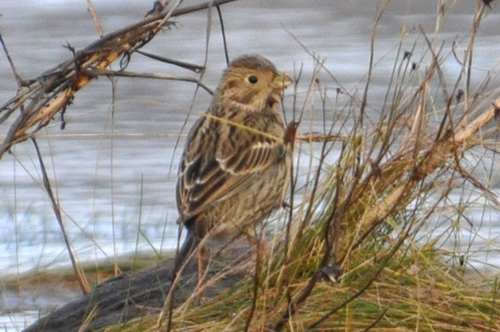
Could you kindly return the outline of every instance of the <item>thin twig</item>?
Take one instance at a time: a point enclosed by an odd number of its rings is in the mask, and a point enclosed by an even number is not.
[[[54,213],[61,229],[62,234],[76,277],[81,289],[83,294],[88,294],[90,291],[90,287],[83,271],[81,267],[77,262],[74,256],[72,248],[62,220],[62,216],[60,210],[59,204],[57,203],[52,191],[52,189],[41,154],[37,143],[35,138],[31,138],[35,148],[40,166],[40,169],[43,177],[43,181],[44,187],[48,195],[51,202]]]
[[[100,22],[98,18],[97,13],[94,6],[92,2],[92,0],[87,0],[87,6],[90,13],[96,25],[96,27],[98,31],[99,36],[102,37],[104,34],[101,23]]]
[[[207,92],[213,96],[213,90],[207,86],[196,78],[185,76],[175,76],[163,74],[153,73],[155,74],[149,73],[137,73],[126,71],[116,71],[104,69],[100,70],[92,70],[88,72],[95,75],[101,75],[123,77],[140,78],[144,78],[166,80],[181,81],[195,83],[201,87]]]
[[[136,50],[137,53],[145,56],[165,63],[172,64],[176,66],[190,70],[196,73],[199,73],[206,68],[203,67],[195,64],[189,63],[183,61],[171,59],[140,50]]]
[[[12,71],[15,77],[18,87],[18,93],[20,93],[23,85],[23,81],[22,79],[18,74],[12,59],[10,56],[10,55],[3,39],[1,32],[0,33],[0,43],[1,43],[5,54],[8,60]]]
[[[221,31],[223,42],[224,51],[226,62],[227,66],[228,65],[230,61],[229,58],[227,42],[225,30],[224,22],[220,6],[216,6],[217,11],[221,27]]]
[[[173,9],[164,14],[148,17],[140,22],[106,35],[92,43],[82,50],[74,53],[74,57],[45,72],[36,80],[30,80],[30,89],[37,92],[20,93],[0,107],[0,112],[7,112],[0,119],[4,121],[18,108],[22,106],[28,95],[33,96],[32,103],[17,117],[0,146],[0,157],[15,144],[33,136],[36,132],[50,123],[56,114],[64,110],[73,99],[77,91],[85,86],[93,79],[92,72],[106,69],[112,63],[120,58],[128,60],[123,64],[126,65],[132,53],[149,42],[159,30],[160,25],[169,24],[163,18],[177,16],[237,0],[215,0],[179,9]]]

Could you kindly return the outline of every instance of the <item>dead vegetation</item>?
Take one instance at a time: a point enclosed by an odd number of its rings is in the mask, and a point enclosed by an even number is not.
[[[472,224],[468,213],[478,203],[490,209],[499,209],[499,203],[489,184],[474,172],[480,167],[494,169],[498,130],[496,119],[500,110],[500,89],[484,85],[473,87],[470,80],[475,38],[485,11],[485,5],[479,2],[471,26],[468,45],[462,56],[441,47],[438,32],[431,37],[421,30],[413,50],[399,49],[383,106],[375,120],[367,115],[368,92],[371,85],[372,61],[362,95],[351,95],[348,91],[338,90],[332,95],[328,89],[328,80],[318,78],[331,75],[320,58],[311,53],[317,73],[309,85],[308,96],[318,101],[323,115],[337,114],[333,126],[320,133],[305,133],[297,138],[298,151],[306,151],[311,143],[320,153],[315,167],[310,169],[306,182],[291,187],[291,193],[301,192],[302,200],[291,198],[291,208],[281,218],[286,220],[281,231],[251,265],[247,278],[217,297],[208,299],[202,305],[196,304],[196,291],[183,305],[173,308],[166,305],[158,314],[104,329],[108,331],[161,331],[167,326],[180,331],[331,331],[335,330],[432,331],[500,331],[499,285],[496,278],[477,273],[468,258],[474,252],[448,249],[442,241],[452,238],[463,224]],[[3,144],[0,156],[14,144],[36,135],[37,130],[51,121],[55,114],[62,111],[78,90],[96,75],[102,74],[110,62],[131,53],[152,38],[174,12],[148,18],[136,27],[114,34],[81,52],[75,52],[75,58],[30,83],[28,91],[22,92],[2,107],[2,121],[18,112],[18,117]],[[453,57],[463,66],[453,86],[448,86],[443,77],[443,63]],[[348,104],[339,104],[338,93],[348,97]],[[417,55],[416,43],[425,45],[425,52]],[[335,150],[339,154],[334,163],[326,161]],[[425,234],[428,227],[441,227],[442,231]],[[331,277],[337,277],[338,267],[343,271],[342,277],[334,284]],[[435,16],[438,21],[445,11],[440,9]],[[217,274],[209,283],[225,277]],[[376,20],[373,37],[375,42]]]

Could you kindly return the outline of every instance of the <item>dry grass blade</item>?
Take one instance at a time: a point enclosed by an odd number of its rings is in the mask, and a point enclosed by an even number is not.
[[[33,137],[32,141],[35,147],[38,158],[40,164],[40,168],[42,173],[44,187],[51,202],[53,210],[60,227],[71,262],[77,279],[83,294],[88,294],[90,291],[90,287],[88,281],[82,268],[75,257],[74,252],[71,246],[62,218],[60,207],[56,200],[56,198],[53,193],[52,189],[46,170],[38,145],[35,139]]]
[[[468,258],[480,250],[472,249],[475,239],[466,241],[466,249],[457,249],[465,231],[472,238],[483,237],[481,226],[497,216],[485,217],[484,211],[500,209],[492,179],[498,157],[496,137],[500,132],[496,121],[500,112],[500,89],[487,91],[485,82],[472,87],[472,54],[485,6],[478,3],[463,59],[451,86],[445,74],[447,57],[457,56],[454,48],[449,54],[439,39],[439,28],[447,9],[446,0],[439,0],[435,36],[429,39],[423,28],[415,29],[416,39],[408,52],[406,35],[399,43],[392,71],[382,70],[389,77],[382,106],[369,98],[377,77],[377,29],[391,1],[382,1],[372,32],[368,72],[362,80],[363,88],[340,92],[331,86],[336,80],[317,55],[307,50],[315,66],[310,80],[304,84],[296,78],[295,87],[308,85],[304,92],[294,91],[293,121],[289,122],[284,140],[293,142],[298,162],[292,166],[291,198],[282,204],[289,210],[279,212],[271,241],[255,247],[258,255],[252,256],[247,247],[224,243],[222,249],[207,259],[206,277],[195,286],[196,279],[185,280],[182,268],[169,289],[158,296],[164,306],[150,311],[153,316],[106,329],[116,331],[343,331],[360,330],[500,331],[498,295],[500,288],[498,280],[480,275]],[[120,58],[124,59],[150,40],[168,17],[178,15],[181,11],[164,13],[166,1],[159,2],[142,23],[105,37],[41,77],[39,81],[25,82],[29,88],[4,106],[1,122],[18,110],[22,110],[0,150],[0,156],[12,145],[29,137],[46,124],[74,98],[76,91],[98,75],[140,76],[155,79],[191,80],[187,78],[109,71],[107,65]],[[301,135],[295,135],[299,124],[303,127],[309,114],[312,125]],[[57,205],[47,180],[46,187],[57,215]],[[82,328],[88,327],[96,311],[92,311]],[[181,63],[192,70],[204,72],[204,68]],[[200,305],[199,294],[209,292]],[[477,210],[481,210],[480,226],[476,220]],[[298,97],[304,98],[304,105],[297,106]],[[217,6],[228,1],[213,1]],[[485,236],[480,240],[496,242]]]
[[[347,138],[339,135],[337,135],[318,133],[312,132],[314,133],[298,135],[296,137],[296,142],[304,142],[308,143],[317,142],[322,143],[320,142],[337,141],[343,141]]]
[[[304,185],[302,202],[293,208],[293,216],[274,246],[275,251],[264,259],[257,275],[202,306],[191,305],[180,314],[174,313],[173,322],[177,328],[188,331],[242,330],[246,328],[257,330],[285,330],[304,331],[317,330],[422,329],[446,331],[498,330],[497,285],[486,288],[472,287],[437,256],[432,254],[443,233],[423,245],[418,240],[421,229],[441,217],[441,212],[456,187],[470,185],[478,190],[481,196],[494,206],[499,204],[493,194],[468,168],[468,156],[477,149],[482,149],[489,139],[498,133],[498,128],[492,128],[500,107],[499,91],[457,97],[459,77],[451,93],[447,89],[443,73],[444,49],[434,40],[429,40],[421,28],[430,63],[418,78],[414,71],[423,60],[410,62],[412,52],[401,52],[402,60],[394,66],[393,80],[388,88],[386,107],[371,127],[367,127],[369,99],[361,103],[362,110],[347,107],[346,113],[355,114],[352,126],[341,134],[330,129],[320,133],[313,132],[296,137],[296,144],[323,143],[318,169],[308,169],[314,176]],[[342,266],[345,273],[338,285],[323,280],[325,268],[331,267],[332,261]],[[336,165],[329,165],[323,160],[334,144],[342,144]],[[466,201],[452,208],[457,215],[450,218],[467,218],[465,212],[471,203]],[[437,91],[442,92],[443,105],[435,103]],[[207,318],[218,323],[211,326],[205,324]],[[323,102],[323,113],[329,111]],[[490,107],[487,100],[495,100]],[[257,282],[262,289],[255,290]]]

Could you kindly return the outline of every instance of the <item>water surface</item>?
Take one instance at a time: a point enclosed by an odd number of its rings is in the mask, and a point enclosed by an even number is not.
[[[163,252],[176,246],[177,234],[174,189],[177,165],[186,131],[199,113],[204,111],[212,97],[201,89],[195,95],[195,85],[185,82],[122,78],[117,79],[114,103],[110,81],[102,77],[80,91],[66,114],[66,129],[61,131],[57,120],[39,134],[38,142],[62,211],[66,230],[77,258],[82,261],[97,260],[122,254],[141,252]],[[227,35],[229,53],[233,57],[246,53],[259,53],[271,59],[279,69],[294,73],[303,67],[303,75],[299,85],[299,104],[304,98],[314,66],[310,51],[320,56],[336,81],[322,73],[323,84],[334,90],[340,86],[351,93],[360,90],[368,69],[371,35],[378,5],[376,1],[357,0],[345,1],[261,1],[237,1],[222,8]],[[25,142],[15,146],[0,162],[0,276],[70,265],[58,224],[43,186],[37,158],[32,143]],[[65,45],[81,48],[98,38],[97,31],[83,0],[60,1],[2,0],[0,26],[3,37],[20,75],[25,79],[32,78],[72,56]],[[382,103],[404,31],[403,49],[411,49],[416,40],[415,58],[426,51],[419,31],[425,30],[431,38],[435,27],[435,1],[394,1],[378,25],[375,47],[376,65],[368,110],[375,116]],[[214,12],[203,11],[176,18],[177,25],[159,34],[145,49],[149,52],[202,65],[207,51],[207,70],[203,80],[209,87],[215,87],[225,65],[219,23]],[[476,42],[473,85],[479,84],[491,70],[492,80],[498,82],[499,14],[488,10]],[[439,41],[449,53],[454,42],[459,44],[458,52],[463,52],[473,17],[476,1],[457,1],[443,18]],[[118,1],[95,1],[96,8],[106,33],[140,20],[149,9],[152,1],[128,0],[125,5]],[[13,324],[3,323],[7,330],[17,330],[37,318],[32,312],[48,306],[28,300],[20,304],[3,292],[0,313],[16,308],[27,314],[9,314]],[[475,244],[485,251],[489,264],[498,265],[493,253],[498,250],[498,214],[492,209],[487,216],[497,224],[485,223],[481,229],[462,233],[465,239],[476,233],[485,236]],[[194,73],[135,55],[127,69],[131,71],[197,77]],[[6,59],[2,57],[0,64],[0,103],[15,95],[16,85]],[[443,68],[446,81],[454,82],[460,70],[458,63],[450,59]],[[306,116],[314,116],[311,126],[313,130],[321,130],[321,115],[309,112]],[[291,97],[287,95],[287,117],[291,118]],[[477,214],[471,217],[485,221],[479,207]],[[1,125],[0,137],[5,135],[8,126]],[[211,31],[207,49],[207,28],[210,24]],[[300,131],[310,130],[307,123]],[[187,117],[191,107],[194,115]],[[195,2],[185,0],[185,6]],[[308,160],[301,162],[307,168]]]

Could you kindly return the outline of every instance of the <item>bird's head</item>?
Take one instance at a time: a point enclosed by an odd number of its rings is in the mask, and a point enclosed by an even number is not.
[[[263,57],[258,55],[245,55],[236,59],[230,63],[221,80],[216,92],[215,97],[220,101],[228,100],[246,108],[256,110],[262,109],[268,106],[273,106],[281,101],[284,89],[288,87],[293,82],[291,77],[286,73],[278,72],[276,68],[270,61]]]

